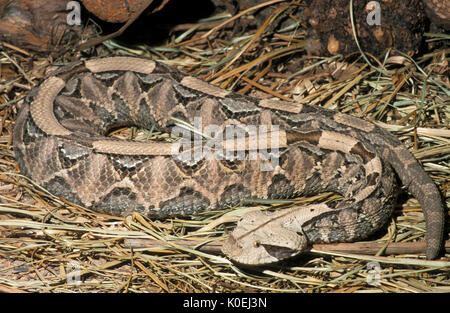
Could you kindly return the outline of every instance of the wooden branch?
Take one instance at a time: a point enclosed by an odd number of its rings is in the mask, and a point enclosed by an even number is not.
[[[384,247],[387,245],[384,243],[372,243],[369,242],[365,243],[347,243],[325,244],[313,244],[313,249],[328,252],[345,253],[349,253],[369,255],[374,255]],[[421,241],[417,242],[400,242],[392,243],[388,244],[385,250],[384,249],[384,254],[388,255],[409,254],[425,254],[426,246],[425,241]],[[450,241],[445,241],[445,248],[446,252],[450,252]]]
[[[315,244],[311,247],[315,250],[326,252],[345,253],[371,255],[374,255],[387,244],[383,243],[369,243],[347,243],[325,244]],[[384,253],[388,255],[407,254],[424,254],[426,245],[424,241],[418,242],[400,242],[388,244]],[[206,253],[221,254],[222,241],[214,241],[203,244],[203,241],[195,240],[175,240],[170,242],[177,245],[192,249],[196,249]],[[125,239],[124,242],[125,247],[132,248],[163,249],[171,248],[170,244],[162,240],[140,239]],[[450,254],[450,240],[445,242],[445,251]]]

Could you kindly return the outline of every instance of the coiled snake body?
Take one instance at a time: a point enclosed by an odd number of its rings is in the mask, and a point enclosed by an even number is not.
[[[395,137],[371,123],[321,107],[280,101],[255,99],[217,88],[168,66],[146,59],[126,57],[111,57],[75,62],[57,70],[32,91],[19,112],[14,132],[14,149],[21,171],[53,194],[97,211],[115,215],[124,215],[134,212],[152,216],[192,215],[204,210],[222,208],[236,205],[245,198],[280,199],[326,191],[334,191],[344,196],[342,201],[312,208],[301,218],[294,218],[299,224],[295,232],[311,242],[351,241],[367,237],[381,227],[391,215],[395,193],[394,169],[403,183],[422,204],[427,224],[427,258],[436,258],[442,241],[443,211],[439,192],[435,185],[414,158]],[[156,125],[157,130],[171,132],[175,118],[193,125],[201,118],[200,132],[207,130],[208,125],[217,125],[211,137],[220,138],[231,128],[242,130],[240,138],[232,138],[243,143],[240,153],[234,149],[231,157],[194,159],[177,157],[175,152],[183,155],[180,143],[122,141],[105,136],[113,127],[135,125],[149,129]],[[249,143],[270,137],[271,129],[275,129],[277,143],[270,146],[265,155],[252,155]],[[267,133],[248,134],[249,125],[265,126]],[[232,237],[231,246],[242,248],[236,235]],[[279,258],[269,250],[278,244],[267,243],[264,251]],[[236,257],[244,263],[264,263],[260,261]],[[225,144],[226,140],[218,140],[215,147]]]

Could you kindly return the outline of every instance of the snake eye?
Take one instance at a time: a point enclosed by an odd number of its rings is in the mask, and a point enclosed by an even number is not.
[[[253,244],[253,245],[255,248],[259,248],[261,246],[261,242],[259,241],[255,241]]]

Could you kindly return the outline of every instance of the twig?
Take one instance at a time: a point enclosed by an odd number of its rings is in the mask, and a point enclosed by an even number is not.
[[[418,127],[414,130],[416,130],[418,135],[427,136],[434,136],[450,138],[450,130],[442,129],[428,128],[422,127]],[[400,131],[404,132],[408,131],[413,131],[413,129],[409,129],[407,128],[413,128],[411,127],[400,125],[389,124],[379,121],[375,121],[375,124],[386,129],[394,131]]]
[[[313,244],[313,250],[328,252],[353,253],[370,255],[376,253],[386,245],[385,243],[374,243],[366,242],[368,243],[361,242],[363,243],[348,243],[326,244]],[[418,242],[401,242],[389,243],[386,247],[385,254],[389,255],[408,254],[420,254],[425,252],[426,244],[423,240]],[[450,241],[445,241],[445,248],[447,252],[450,252]]]
[[[206,38],[210,35],[215,31],[221,28],[227,24],[252,11],[257,9],[284,1],[285,0],[272,0],[274,1],[270,1],[259,4],[242,11],[236,15],[220,24],[213,28],[209,31],[201,36],[202,38]]]
[[[387,247],[385,243],[348,243],[326,244],[314,244],[311,248],[317,251],[343,253],[350,253],[370,255],[376,254],[381,248],[385,247],[385,254],[391,255],[406,254],[420,254],[425,252],[425,247],[426,243],[421,241],[422,242],[403,242],[389,243]],[[170,242],[174,244],[192,249],[196,249],[202,252],[216,254],[221,253],[222,241],[215,241],[207,242],[199,240],[175,240]],[[170,247],[166,241],[149,239],[125,239],[124,242],[125,247],[130,248],[143,248],[147,249],[166,248]],[[450,253],[450,241],[445,241],[445,250]]]

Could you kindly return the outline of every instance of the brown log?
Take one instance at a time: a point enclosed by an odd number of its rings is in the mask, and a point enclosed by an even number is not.
[[[221,254],[222,241],[213,241],[202,244],[204,241],[190,240],[179,240],[169,241],[146,239],[125,239],[124,242],[125,247],[132,248],[141,248],[154,249],[159,248],[166,249],[170,249],[171,247],[170,243],[191,249],[196,249],[202,252],[217,254]],[[314,244],[312,248],[319,251],[341,253],[374,255],[387,245],[384,243],[379,243],[363,242],[361,243],[347,243],[325,244]],[[424,254],[426,242],[422,241],[417,242],[403,242],[389,243],[383,253],[387,255],[410,254]],[[450,241],[445,241],[445,251],[450,254]]]
[[[144,4],[145,0],[82,0],[84,7],[93,14],[102,20],[109,22],[116,23],[123,23],[129,20]]]
[[[348,243],[326,244],[317,244],[313,245],[313,249],[327,252],[346,253],[356,254],[373,255],[375,254],[385,247],[384,252],[385,255],[412,254],[425,254],[426,246],[425,241],[420,241],[418,242],[401,242],[391,243],[387,245],[387,247],[385,243]],[[450,241],[445,242],[445,248],[447,252],[450,252]]]
[[[427,15],[431,21],[439,26],[443,27],[444,29],[449,30],[450,28],[450,0],[423,0],[425,4],[425,7]]]
[[[0,41],[8,42],[23,49],[41,52],[55,51],[68,44],[78,41],[81,35],[81,27],[74,25],[68,25],[66,7],[68,0],[52,0],[46,1],[24,0],[17,1],[9,0],[0,0]]]

